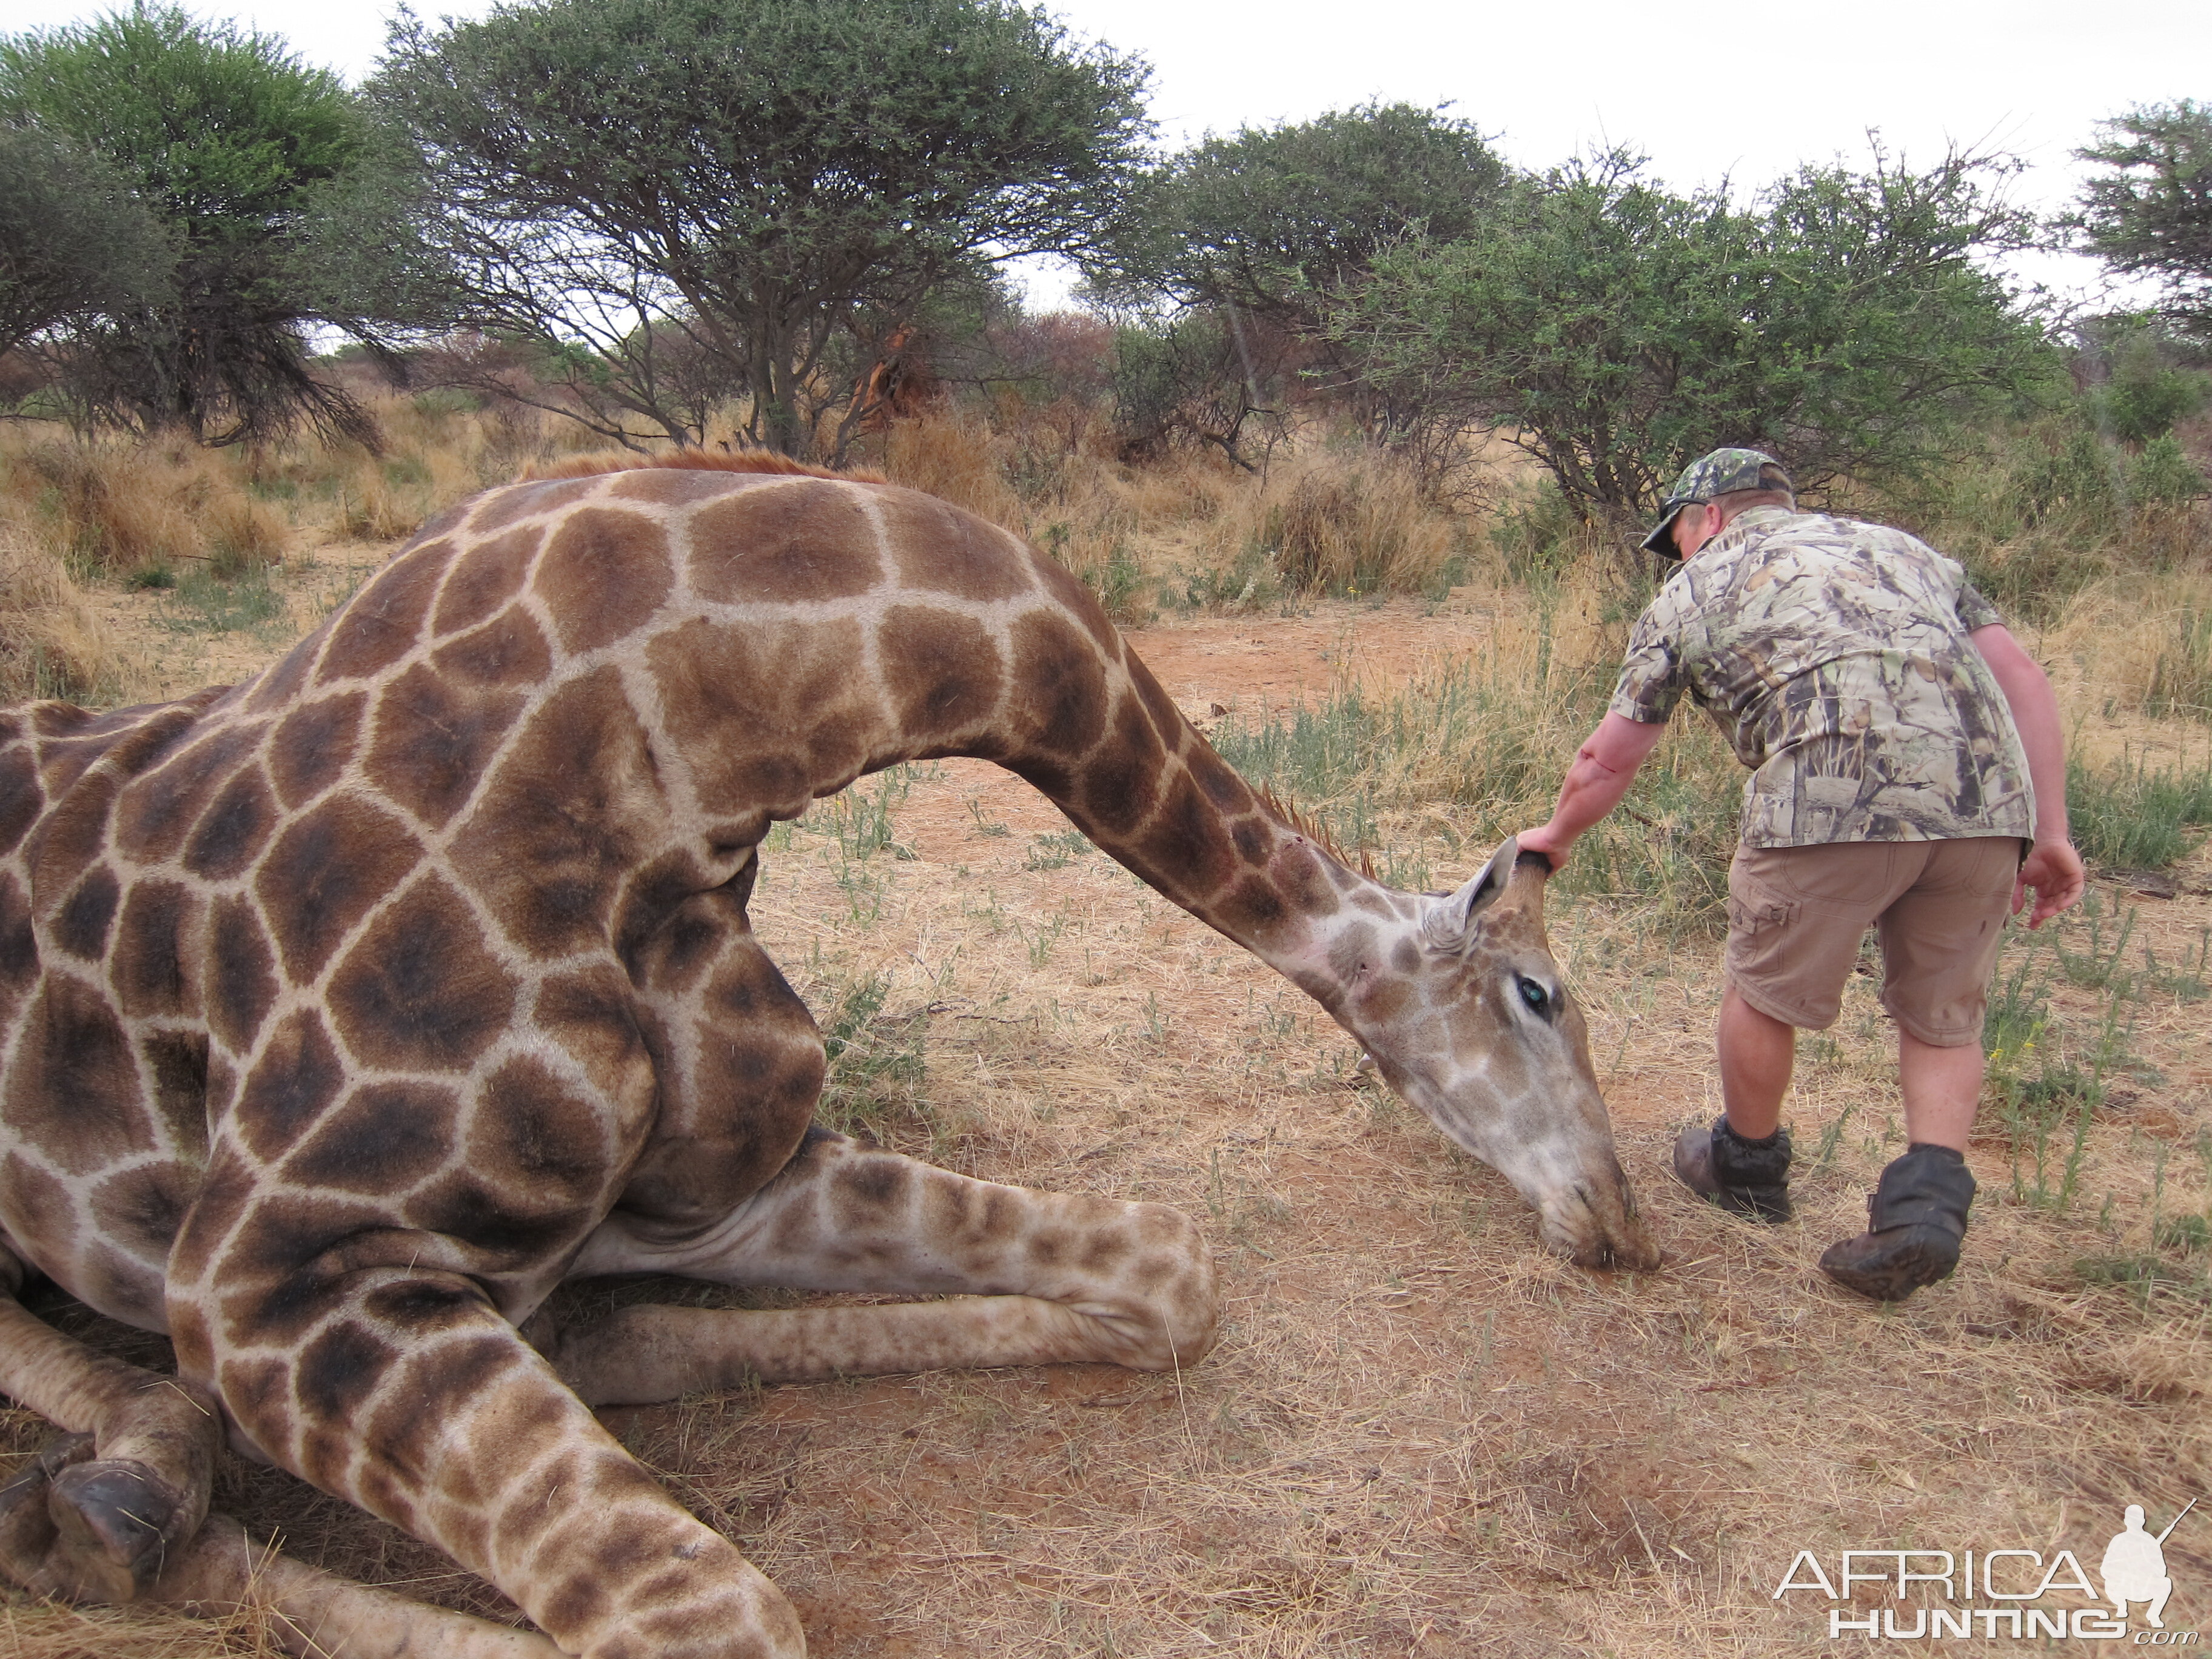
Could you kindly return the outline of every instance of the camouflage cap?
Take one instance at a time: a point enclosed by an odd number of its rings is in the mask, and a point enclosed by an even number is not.
[[[1669,534],[1673,522],[1684,506],[1711,501],[1715,496],[1736,491],[1790,487],[1784,474],[1778,483],[1771,477],[1762,481],[1762,469],[1771,468],[1780,473],[1779,463],[1765,453],[1747,448],[1725,447],[1713,451],[1691,465],[1677,478],[1662,504],[1659,521],[1641,544],[1644,549],[1668,556],[1679,556]]]

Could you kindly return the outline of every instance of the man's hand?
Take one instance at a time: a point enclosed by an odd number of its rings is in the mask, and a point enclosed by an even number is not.
[[[1552,818],[1546,824],[1520,835],[1520,850],[1543,854],[1555,873],[1564,866],[1571,842],[1608,814],[1626,793],[1641,764],[1664,732],[1664,723],[1639,723],[1609,711],[1579,750],[1567,773]]]
[[[2027,890],[2034,889],[2037,901],[2027,922],[2032,930],[2078,902],[2086,890],[2086,870],[2078,852],[2068,841],[2038,841],[2020,868],[2012,903],[2012,912],[2017,915],[2025,905]]]
[[[1518,849],[1521,854],[1539,854],[1546,858],[1553,872],[1557,873],[1566,861],[1571,839],[1559,836],[1551,823],[1542,826],[1518,832],[1517,837]]]

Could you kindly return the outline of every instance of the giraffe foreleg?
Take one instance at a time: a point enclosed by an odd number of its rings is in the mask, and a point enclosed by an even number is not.
[[[641,1403],[757,1381],[793,1381],[931,1370],[1091,1361],[1158,1370],[1194,1363],[1213,1346],[1217,1303],[1211,1256],[1194,1223],[1166,1206],[1041,1192],[978,1181],[818,1131],[777,1178],[708,1232],[678,1245],[642,1243],[613,1218],[587,1247],[576,1273],[656,1271],[737,1285],[945,1297],[932,1302],[763,1311],[635,1306],[541,1337],[555,1367],[580,1397],[593,1403]]]
[[[560,1649],[542,1635],[489,1622],[349,1581],[253,1544],[236,1521],[223,1514],[210,1514],[199,1533],[149,1589],[145,1599],[202,1616],[223,1616],[241,1607],[260,1613],[270,1638],[282,1651],[307,1659],[559,1659]]]
[[[172,1308],[180,1358],[216,1378],[225,1404],[247,1434],[292,1471],[435,1544],[507,1594],[564,1653],[594,1659],[798,1659],[805,1644],[790,1603],[730,1542],[686,1512],[638,1465],[465,1276],[389,1264],[325,1276],[311,1268],[274,1284],[251,1306],[234,1300],[209,1322],[191,1306]],[[392,1244],[410,1262],[421,1248],[403,1233]]]
[[[141,1595],[198,1529],[207,1511],[221,1422],[205,1391],[93,1352],[24,1309],[12,1296],[0,1292],[0,1390],[66,1432],[0,1488],[0,1572],[32,1592],[80,1601],[124,1602]],[[0,1251],[6,1278],[20,1284],[20,1271],[12,1255]]]

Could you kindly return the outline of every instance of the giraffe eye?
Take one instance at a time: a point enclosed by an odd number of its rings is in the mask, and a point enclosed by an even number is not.
[[[1522,999],[1528,1007],[1540,1017],[1548,1018],[1552,1001],[1550,994],[1542,984],[1529,977],[1522,976],[1517,979],[1517,988]]]

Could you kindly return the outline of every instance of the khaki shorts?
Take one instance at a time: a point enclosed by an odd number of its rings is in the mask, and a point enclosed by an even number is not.
[[[1728,976],[1746,1002],[1770,1016],[1802,1029],[1824,1029],[1834,1023],[1867,927],[1876,927],[1885,969],[1881,1002],[1900,1027],[1929,1045],[1956,1048],[1979,1040],[1989,981],[2024,850],[2016,836],[1933,841],[1849,842],[1784,848],[1739,847],[1729,872]]]

